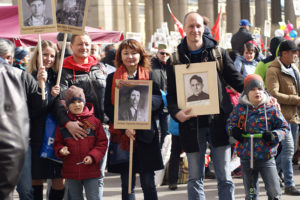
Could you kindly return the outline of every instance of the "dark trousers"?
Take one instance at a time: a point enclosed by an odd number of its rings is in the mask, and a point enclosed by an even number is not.
[[[179,168],[180,157],[181,151],[181,147],[180,143],[179,136],[172,135],[172,140],[171,153],[169,163],[169,170],[168,172],[169,184],[177,184]]]

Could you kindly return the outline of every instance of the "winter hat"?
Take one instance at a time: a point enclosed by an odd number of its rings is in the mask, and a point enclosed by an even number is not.
[[[244,80],[244,94],[248,95],[249,91],[256,87],[257,87],[264,90],[264,82],[260,75],[255,74],[251,74],[247,76]]]
[[[79,100],[83,102],[85,104],[86,101],[84,93],[82,88],[77,87],[73,85],[71,87],[66,90],[65,95],[65,99],[66,105],[68,108],[70,104],[77,100]]]
[[[280,43],[279,52],[292,50],[293,51],[300,51],[300,47],[297,47],[294,41],[289,40],[285,40],[287,41],[284,41]]]

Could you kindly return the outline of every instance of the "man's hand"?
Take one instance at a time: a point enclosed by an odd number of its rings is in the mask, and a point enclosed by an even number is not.
[[[125,133],[128,137],[134,141],[135,139],[136,131],[132,129],[126,129]]]
[[[93,160],[91,156],[87,155],[89,156],[87,156],[83,159],[83,163],[86,165],[88,165],[92,164]]]
[[[87,137],[86,131],[80,126],[84,126],[82,125],[84,124],[78,121],[69,121],[65,126],[70,133],[76,141],[79,139],[84,139],[84,137]]]
[[[192,108],[186,108],[188,109],[180,110],[180,111],[176,113],[175,117],[176,117],[178,121],[183,122],[187,121],[188,120],[193,117],[197,117],[197,115],[189,115],[190,111],[191,113]]]
[[[64,147],[60,149],[59,153],[64,156],[66,156],[70,154],[69,150],[68,152],[68,148],[69,147],[65,146]]]
[[[58,85],[54,85],[56,86],[53,86],[51,90],[51,94],[54,98],[59,95],[60,91],[60,86]]]
[[[42,82],[46,82],[47,78],[47,71],[46,71],[44,66],[40,66],[42,67],[39,67],[37,77],[40,89],[41,87],[42,89]]]

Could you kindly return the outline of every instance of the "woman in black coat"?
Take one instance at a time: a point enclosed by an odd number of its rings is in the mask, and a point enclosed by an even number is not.
[[[144,195],[144,200],[153,200],[157,199],[157,193],[154,181],[154,171],[162,169],[163,167],[162,157],[160,152],[158,135],[152,128],[149,130],[136,130],[130,129],[122,130],[113,128],[114,112],[114,93],[116,85],[115,80],[117,79],[130,80],[151,80],[152,78],[150,67],[149,59],[144,49],[140,43],[132,39],[128,39],[121,43],[117,51],[115,61],[117,68],[116,72],[108,76],[107,80],[105,96],[105,112],[109,118],[110,122],[111,142],[120,143],[128,152],[128,143],[130,139],[134,139],[133,162],[133,168],[132,187],[131,194],[128,194],[128,176],[129,178],[128,169],[129,163],[127,162],[119,164],[114,164],[110,163],[110,158],[108,158],[108,171],[122,174],[121,175],[122,187],[122,200],[134,199],[135,176],[136,172],[140,174],[140,180]],[[159,108],[162,102],[159,89],[157,85],[153,83],[152,110],[152,116],[154,110]],[[153,125],[153,120],[151,120],[151,121]]]

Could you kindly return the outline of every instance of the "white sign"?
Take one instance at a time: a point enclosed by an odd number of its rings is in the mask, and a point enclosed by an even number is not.
[[[267,37],[271,37],[271,25],[270,21],[266,20],[265,19],[264,28],[264,36]]]
[[[296,15],[300,16],[300,0],[293,0],[295,15]]]

